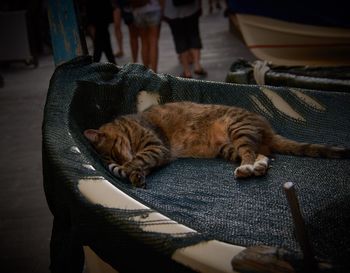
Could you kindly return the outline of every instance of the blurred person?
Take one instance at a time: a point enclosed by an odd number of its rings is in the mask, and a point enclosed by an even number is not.
[[[131,7],[129,1],[130,0],[119,0],[120,4],[121,12],[121,17],[122,17],[125,24],[127,25],[129,33],[129,37],[131,53],[132,61],[134,63],[138,62],[139,41],[140,34],[139,33],[138,27],[136,26],[134,22],[134,18]]]
[[[219,10],[221,10],[222,7],[220,1],[222,0],[209,0],[209,13],[212,13],[214,9],[214,1],[215,3],[215,7]]]
[[[112,5],[113,9],[113,13],[114,31],[117,43],[118,49],[118,51],[113,55],[118,58],[122,57],[124,55],[123,44],[123,34],[121,30],[121,25],[122,13],[120,4],[120,0],[111,0]]]
[[[112,6],[110,0],[98,0],[100,1],[92,0],[87,0],[86,5],[87,21],[88,29],[93,41],[93,62],[99,62],[103,53],[104,53],[108,61],[115,64],[116,63],[114,57],[112,49],[109,30],[109,26],[113,21],[113,11]]]
[[[183,68],[183,73],[179,76],[187,78],[192,78],[191,64],[193,63],[194,69],[194,74],[205,77],[207,73],[203,68],[200,61],[200,50],[202,49],[202,45],[199,28],[199,17],[202,15],[201,0],[164,0],[164,19],[168,22],[173,38],[176,52],[179,56],[180,62]]]
[[[143,64],[151,69],[155,72],[157,72],[158,60],[158,46],[162,13],[162,4],[163,0],[129,0],[134,18],[134,25],[138,28],[141,39],[141,55]]]

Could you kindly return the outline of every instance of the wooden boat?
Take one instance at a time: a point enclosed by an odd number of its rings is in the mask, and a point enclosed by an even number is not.
[[[266,60],[278,65],[346,65],[350,64],[350,29],[309,25],[288,22],[277,19],[254,15],[242,14],[237,14],[237,20],[243,37],[245,42],[254,55],[259,59]]]
[[[260,113],[271,122],[276,130],[299,141],[322,143],[335,143],[347,147],[350,124],[349,112],[350,92],[325,92],[269,86],[243,85],[176,78],[170,75],[156,74],[139,64],[130,64],[120,67],[107,63],[93,63],[90,57],[82,57],[58,66],[51,80],[44,112],[43,131],[43,173],[46,198],[54,218],[51,246],[51,272],[69,272],[69,268],[77,268],[76,272],[82,272],[84,257],[90,272],[104,272],[94,268],[98,265],[123,272],[149,271],[154,272],[258,272],[241,268],[251,265],[249,249],[253,246],[261,246],[253,251],[254,257],[262,257],[260,251],[269,255],[277,252],[273,247],[282,248],[292,254],[284,257],[290,268],[299,263],[298,244],[293,233],[293,227],[287,202],[281,188],[284,181],[295,181],[301,201],[308,233],[312,236],[315,256],[323,260],[329,260],[342,269],[349,268],[350,230],[346,228],[350,215],[350,208],[347,194],[350,190],[349,177],[349,160],[315,159],[279,155],[268,175],[239,182],[233,179],[233,164],[219,159],[179,159],[158,170],[147,178],[147,189],[138,189],[112,175],[81,133],[88,128],[95,128],[113,117],[146,109],[150,104],[184,100],[238,106]],[[258,262],[263,262],[271,269],[271,262],[263,257]],[[273,254],[272,263],[280,262],[280,255],[275,259]],[[143,262],[135,262],[129,257],[136,257]],[[276,270],[276,272],[291,272],[295,271]]]
[[[278,3],[267,0],[262,1],[250,0],[245,1],[237,0],[229,0],[229,7],[231,15],[231,20],[239,29],[247,46],[258,59],[269,61],[276,65],[299,65],[326,66],[346,65],[350,64],[350,24],[349,17],[345,13],[346,8],[342,2],[336,1],[330,5],[311,0],[306,3],[298,0]]]
[[[86,55],[86,45],[80,40],[72,0],[49,1],[56,69],[51,79],[45,107],[42,131],[42,144],[44,189],[48,205],[54,217],[50,249],[50,271],[55,272],[83,272],[84,258],[89,272],[116,272],[113,268],[123,272],[234,272],[238,271],[253,272],[242,267],[242,253],[251,246],[261,246],[252,252],[261,257],[260,253],[267,253],[278,266],[277,272],[295,272],[290,266],[285,270],[280,270],[281,251],[275,251],[259,245],[280,246],[289,250],[298,251],[287,205],[281,192],[281,181],[297,181],[301,199],[305,201],[306,223],[315,243],[315,253],[318,257],[336,260],[337,264],[348,268],[350,237],[346,225],[349,221],[349,206],[346,198],[349,191],[347,160],[330,162],[322,159],[306,160],[288,156],[281,156],[268,176],[244,183],[232,183],[232,166],[228,162],[192,159],[179,160],[161,170],[148,181],[150,186],[146,190],[134,188],[110,174],[82,134],[85,128],[94,128],[115,116],[139,110],[140,94],[145,92],[158,102],[189,100],[198,102],[234,105],[257,111],[273,122],[281,121],[275,128],[291,136],[299,136],[299,141],[310,140],[348,145],[346,128],[350,128],[350,119],[348,115],[349,94],[330,93],[314,91],[290,92],[285,88],[249,86],[176,78],[169,75],[156,74],[141,65],[131,64],[120,67],[107,63],[95,63]],[[264,261],[268,268],[277,268],[263,257],[257,264],[261,270],[260,261]],[[314,105],[313,101],[320,101],[321,105]],[[63,39],[67,47],[60,46]],[[103,262],[103,271],[98,266]],[[299,270],[307,273],[312,270]]]

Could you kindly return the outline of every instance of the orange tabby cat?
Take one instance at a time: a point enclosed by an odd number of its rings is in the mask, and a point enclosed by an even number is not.
[[[240,108],[220,105],[202,104],[187,102],[176,102],[151,107],[147,110],[138,114],[122,116],[101,126],[98,130],[90,129],[84,131],[84,135],[88,138],[97,151],[109,163],[109,168],[116,176],[128,178],[132,185],[139,187],[145,187],[145,177],[153,169],[168,163],[180,157],[214,158],[220,156],[230,161],[240,159],[240,166],[235,169],[234,174],[236,178],[243,178],[253,176],[262,176],[268,171],[268,156],[274,152],[279,153],[315,157],[341,158],[350,156],[350,149],[315,144],[301,143],[285,138],[275,133],[268,122],[261,116]]]

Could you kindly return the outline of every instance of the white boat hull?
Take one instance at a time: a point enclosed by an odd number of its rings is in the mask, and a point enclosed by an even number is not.
[[[350,29],[342,28],[317,26],[294,23],[284,21],[261,16],[242,14],[237,14],[237,21],[246,45],[258,59],[266,60],[277,65],[308,65],[313,66],[346,65],[350,65]]]

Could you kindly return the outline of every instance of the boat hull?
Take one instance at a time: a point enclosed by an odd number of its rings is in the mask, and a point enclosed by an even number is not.
[[[294,23],[262,16],[242,14],[236,14],[239,27],[245,42],[248,47],[257,58],[268,61],[277,65],[308,65],[312,66],[337,65],[350,65],[350,29],[344,28],[318,26]]]

